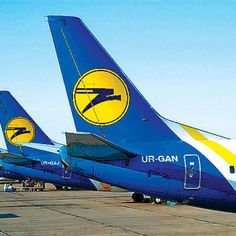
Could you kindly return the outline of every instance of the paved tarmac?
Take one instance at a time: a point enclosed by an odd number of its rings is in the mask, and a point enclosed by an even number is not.
[[[236,235],[236,214],[203,209],[199,208],[181,205],[170,207],[164,204],[160,205],[153,205],[150,203],[132,203],[130,200],[131,193],[125,192],[103,192],[81,191],[56,191],[34,192],[18,192],[13,193],[0,192],[0,235],[81,235],[115,235],[119,236],[148,235],[182,235]]]

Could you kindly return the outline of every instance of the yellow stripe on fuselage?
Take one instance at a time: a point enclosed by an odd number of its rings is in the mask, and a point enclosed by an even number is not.
[[[218,143],[214,141],[210,140],[197,130],[198,129],[193,128],[183,125],[180,126],[194,139],[200,142],[209,148],[221,157],[231,166],[236,166],[236,155]]]

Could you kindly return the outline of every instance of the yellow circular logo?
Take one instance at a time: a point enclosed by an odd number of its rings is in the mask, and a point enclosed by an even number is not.
[[[34,138],[35,134],[35,130],[34,126],[31,121],[26,118],[22,117],[18,117],[11,119],[6,126],[5,130],[5,134],[7,139],[10,143],[14,145],[19,146],[18,142],[31,142]]]
[[[79,115],[85,120],[90,123],[94,125],[102,125],[104,126],[113,124],[120,120],[124,116],[127,111],[129,104],[130,98],[128,89],[126,85],[119,75],[112,71],[105,69],[95,69],[89,71],[80,77],[80,78],[75,85],[73,92],[73,102],[76,110]]]

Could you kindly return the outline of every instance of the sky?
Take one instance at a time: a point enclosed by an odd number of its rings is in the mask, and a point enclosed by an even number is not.
[[[189,125],[226,136],[236,138],[236,9],[236,1],[212,0],[193,0],[189,1],[167,0],[147,1],[94,0],[89,1],[78,0],[56,1],[36,0],[32,1],[0,0],[0,90],[9,90],[48,135],[52,139],[61,143],[65,143],[64,132],[75,130],[55,51],[46,17],[48,15],[71,15],[80,17],[150,103],[162,116]],[[0,140],[0,147],[5,147],[1,133]]]

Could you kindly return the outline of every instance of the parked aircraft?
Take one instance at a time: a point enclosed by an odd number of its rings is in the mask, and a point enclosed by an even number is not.
[[[61,186],[76,187],[74,188],[93,190],[104,190],[105,187],[108,188],[108,186],[97,181],[89,179],[83,176],[67,171],[62,164],[60,156],[58,153],[51,153],[46,150],[38,150],[34,148],[24,147],[19,144],[21,142],[37,142],[43,145],[49,144],[56,148],[60,147],[61,145],[56,143],[49,139],[47,135],[42,130],[26,112],[9,92],[5,91],[0,91],[0,121],[6,144],[8,151],[1,150],[0,155],[0,163],[1,167],[0,176],[17,179],[24,179],[29,178],[36,179],[55,184],[57,187]]]
[[[136,192],[160,198],[187,202],[193,205],[209,208],[236,212],[236,175],[235,171],[236,163],[236,142],[228,138],[172,121],[165,118],[155,111],[128,78],[79,18],[66,16],[49,16],[48,19],[70,105],[77,131],[85,133],[66,133],[67,145],[60,148],[63,163],[68,170]]]

